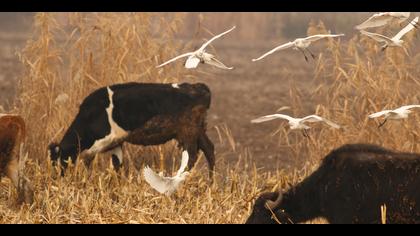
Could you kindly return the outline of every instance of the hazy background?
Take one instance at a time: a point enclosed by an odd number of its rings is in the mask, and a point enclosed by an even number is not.
[[[358,35],[353,26],[362,22],[373,14],[368,12],[362,13],[345,12],[333,13],[329,12],[305,13],[300,12],[272,13],[158,13],[159,16],[173,17],[180,14],[184,20],[182,29],[176,29],[176,37],[172,39],[180,45],[179,54],[199,46],[207,39],[236,25],[236,29],[229,34],[214,42],[208,49],[227,65],[236,67],[231,71],[226,71],[204,65],[191,72],[192,78],[183,78],[179,81],[194,82],[198,81],[208,84],[212,92],[212,105],[209,115],[209,132],[212,139],[215,143],[217,152],[229,153],[228,142],[218,142],[218,136],[214,127],[228,127],[234,137],[236,149],[248,149],[256,160],[272,160],[281,161],[284,168],[296,164],[294,160],[290,160],[276,138],[269,135],[280,124],[275,122],[271,125],[259,125],[251,124],[250,120],[259,116],[274,113],[279,107],[291,105],[288,96],[289,86],[291,82],[305,93],[316,85],[309,83],[314,77],[315,61],[305,62],[301,54],[293,50],[287,50],[274,54],[260,62],[252,63],[251,59],[261,55],[276,46],[298,37],[303,37],[313,33],[307,32],[309,25],[313,28],[324,27],[334,33],[343,33],[347,35],[341,39],[345,42]],[[14,96],[16,85],[16,81],[22,68],[15,52],[24,46],[25,42],[31,38],[34,13],[0,13],[0,104],[7,110]],[[302,105],[306,113],[314,112],[313,101],[308,101]],[[318,55],[322,50],[323,42],[313,46],[312,51]],[[265,168],[276,168],[279,166],[261,165]],[[233,152],[232,155],[227,154],[222,158],[234,158]],[[156,27],[156,38],[159,39],[159,29]]]
[[[320,12],[312,13],[295,13],[291,12],[273,13],[244,13],[217,12],[213,13],[180,13],[185,15],[185,26],[178,34],[179,38],[173,40],[198,41],[209,37],[209,32],[216,34],[236,25],[237,29],[216,44],[227,45],[231,48],[246,50],[258,47],[262,47],[269,48],[275,44],[290,39],[306,35],[307,28],[310,23],[317,24],[320,20],[324,22],[328,29],[333,33],[352,33],[354,25],[370,15],[372,13],[324,13]],[[15,52],[20,49],[29,38],[32,31],[33,18],[36,13],[2,12],[0,15],[0,40],[1,44],[0,51],[0,105],[7,106],[14,93],[14,81],[19,71],[19,66],[17,62]],[[160,13],[168,17],[172,17],[175,13]],[[199,26],[201,30],[197,32]]]

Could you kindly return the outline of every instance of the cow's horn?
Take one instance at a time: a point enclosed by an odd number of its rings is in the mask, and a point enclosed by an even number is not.
[[[266,202],[265,207],[270,210],[274,210],[281,202],[283,197],[282,193],[279,190],[278,195],[278,196],[276,200],[274,201],[270,200],[266,200]]]

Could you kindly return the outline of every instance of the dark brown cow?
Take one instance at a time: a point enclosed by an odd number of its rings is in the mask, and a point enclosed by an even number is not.
[[[297,223],[324,216],[330,223],[381,223],[381,206],[385,205],[387,210],[386,215],[387,223],[420,223],[420,154],[404,153],[388,150],[378,146],[366,144],[351,144],[342,146],[327,155],[318,169],[296,186],[283,194],[276,192],[264,193],[256,200],[252,213],[246,223]]]

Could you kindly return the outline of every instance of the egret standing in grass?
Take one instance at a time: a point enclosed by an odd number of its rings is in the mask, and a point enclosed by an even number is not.
[[[215,36],[211,39],[205,43],[198,49],[196,51],[190,52],[180,55],[165,62],[156,67],[158,68],[161,67],[181,58],[188,57],[184,65],[186,69],[196,68],[200,62],[206,64],[212,65],[222,69],[233,69],[233,67],[228,67],[221,62],[215,58],[215,56],[211,54],[206,52],[205,49],[210,43],[235,29],[237,27],[235,26],[230,29],[220,34]]]
[[[287,120],[291,130],[298,129],[303,130],[304,137],[308,137],[307,131],[306,130],[311,128],[309,126],[304,123],[310,122],[308,123],[319,122],[323,122],[332,127],[338,129],[340,128],[340,126],[333,122],[321,117],[317,115],[311,115],[301,118],[294,118],[287,115],[281,114],[271,114],[273,115],[268,115],[260,117],[251,121],[253,123],[260,123],[276,119],[283,119]]]
[[[172,194],[180,185],[185,179],[189,172],[185,171],[186,166],[187,167],[189,156],[186,150],[182,152],[182,158],[181,165],[175,176],[171,177],[164,177],[162,171],[158,174],[156,173],[147,166],[145,167],[143,172],[146,182],[153,188],[159,192],[168,196]]]
[[[302,51],[306,61],[308,62],[308,59],[305,53],[305,50],[309,52],[313,59],[315,59],[315,55],[310,51],[308,47],[312,44],[311,43],[319,40],[325,38],[331,38],[344,36],[344,34],[335,35],[329,34],[317,34],[319,35],[314,35],[304,38],[298,38],[293,41],[287,43],[279,46],[269,51],[258,58],[254,59],[251,60],[254,61],[254,62],[260,60],[269,55],[277,51],[282,50],[293,47],[293,49]]]
[[[414,24],[417,24],[419,17],[417,17],[414,19],[405,27],[397,34],[392,38],[376,33],[369,32],[362,30],[360,32],[365,35],[379,42],[381,42],[385,43],[382,47],[382,51],[383,51],[388,47],[400,47],[404,49],[405,53],[409,56],[407,49],[403,46],[404,41],[400,39],[406,34],[415,28]]]
[[[399,24],[400,24],[405,21],[410,17],[410,12],[383,12],[381,13],[377,13],[372,16],[362,23],[356,26],[355,29],[360,30],[365,30],[363,29],[378,27],[383,26],[392,22],[393,21],[397,20]],[[417,27],[416,23],[414,27]]]
[[[408,118],[408,115],[413,111],[409,110],[415,108],[420,108],[420,105],[406,105],[408,106],[403,106],[394,110],[385,110],[372,114],[367,117],[372,118],[377,118],[383,116],[385,117],[385,120],[377,127],[379,128],[383,126],[387,121],[388,119],[391,120],[395,120],[404,119]]]

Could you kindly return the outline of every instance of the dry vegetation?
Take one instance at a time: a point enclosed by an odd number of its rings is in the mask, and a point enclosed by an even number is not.
[[[379,131],[376,121],[368,120],[367,115],[377,111],[402,105],[420,103],[419,90],[419,56],[412,50],[413,58],[407,58],[402,50],[389,48],[384,54],[375,42],[359,35],[340,41],[327,41],[327,49],[317,58],[312,91],[309,97],[291,82],[288,96],[292,109],[290,115],[302,116],[312,112],[322,115],[344,126],[343,131],[320,127],[310,131],[310,139],[303,138],[300,133],[290,132],[283,126],[272,132],[292,158],[305,160],[307,164],[303,167],[287,173],[281,169],[270,172],[263,172],[255,167],[252,155],[246,148],[237,148],[228,127],[216,127],[220,135],[214,144],[229,143],[231,150],[227,151],[237,156],[239,161],[234,164],[224,161],[225,152],[216,153],[216,180],[214,186],[209,186],[206,165],[198,165],[186,182],[175,195],[169,198],[156,192],[146,184],[140,170],[145,162],[170,174],[179,162],[180,152],[172,142],[159,147],[143,147],[125,146],[125,169],[121,175],[116,174],[111,167],[108,155],[97,156],[93,169],[87,171],[80,161],[64,178],[59,178],[48,160],[46,147],[50,141],[60,139],[77,111],[78,106],[84,97],[97,87],[124,81],[163,82],[182,81],[183,76],[188,76],[179,63],[160,70],[155,69],[156,62],[173,54],[182,47],[170,39],[182,24],[183,14],[165,18],[154,14],[100,14],[73,14],[64,15],[50,14],[37,14],[34,35],[20,54],[20,59],[26,68],[20,80],[19,93],[14,111],[22,115],[27,122],[28,130],[26,145],[29,156],[25,171],[32,180],[36,191],[34,205],[16,206],[14,188],[4,180],[0,186],[0,223],[243,223],[250,212],[253,201],[261,192],[290,187],[312,172],[322,158],[332,149],[346,143],[365,142],[378,144],[403,151],[420,152],[418,123],[420,118],[417,114],[403,122],[389,122]],[[312,23],[308,30],[308,34],[324,32],[326,27]],[[69,94],[69,100],[63,104],[55,104],[55,98],[62,93]],[[305,109],[304,99],[309,99],[312,110]],[[411,44],[414,40],[414,33],[405,38]]]

